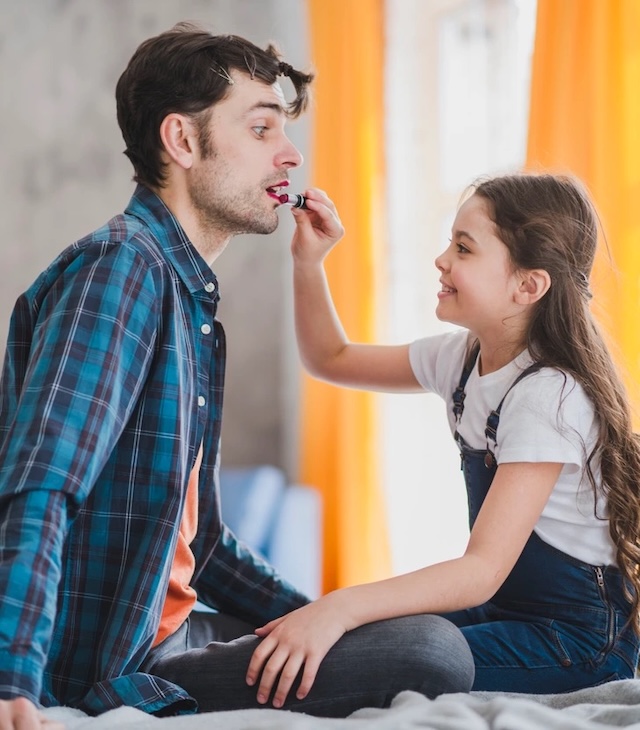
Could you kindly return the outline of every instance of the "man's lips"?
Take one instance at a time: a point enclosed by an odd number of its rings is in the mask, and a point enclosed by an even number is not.
[[[289,180],[284,180],[266,188],[267,193],[273,198],[280,202],[281,190],[289,186]]]

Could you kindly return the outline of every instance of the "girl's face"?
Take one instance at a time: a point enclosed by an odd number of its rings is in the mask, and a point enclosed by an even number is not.
[[[518,288],[518,279],[513,269],[508,249],[497,235],[495,225],[489,216],[488,201],[474,194],[460,208],[454,221],[450,246],[436,258],[435,264],[441,274],[440,281],[442,287],[439,293],[436,314],[439,319],[467,328],[479,337],[484,333],[501,332],[508,319],[521,312],[521,307],[516,304],[514,296]]]

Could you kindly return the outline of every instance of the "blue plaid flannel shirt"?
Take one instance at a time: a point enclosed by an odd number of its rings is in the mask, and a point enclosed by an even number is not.
[[[123,704],[154,713],[195,711],[197,705],[181,687],[137,671],[155,639],[167,587],[189,475],[201,441],[205,452],[200,473],[198,534],[191,546],[197,561],[193,584],[202,602],[259,625],[308,601],[247,548],[221,523],[218,487],[219,449],[225,357],[224,331],[216,316],[219,283],[170,212],[155,194],[139,185],[125,212],[65,250],[17,301],[12,317],[0,389],[0,699],[24,696],[45,706],[63,704],[96,714]]]

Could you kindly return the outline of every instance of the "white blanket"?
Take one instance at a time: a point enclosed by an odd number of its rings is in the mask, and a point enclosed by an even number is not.
[[[407,691],[399,694],[388,709],[361,709],[345,719],[330,719],[268,709],[212,713],[158,719],[133,708],[118,708],[93,719],[76,710],[65,708],[52,708],[45,711],[47,717],[64,722],[68,730],[103,730],[114,728],[121,730],[357,730],[478,730],[601,730],[623,727],[640,729],[640,680],[620,680],[598,687],[560,695],[523,695],[500,693],[478,693],[445,695],[431,701],[416,693]]]

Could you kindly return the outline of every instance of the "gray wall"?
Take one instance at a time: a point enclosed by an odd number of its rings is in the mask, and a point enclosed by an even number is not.
[[[0,162],[0,197],[2,208],[0,216],[0,354],[4,351],[8,322],[15,299],[61,249],[123,209],[133,189],[131,166],[122,153],[123,145],[115,115],[114,87],[119,76],[139,42],[183,20],[197,21],[217,33],[238,33],[261,45],[276,40],[290,64],[310,68],[304,0],[26,0],[0,0]],[[221,283],[220,317],[226,329],[229,348],[223,434],[223,465],[278,464],[294,475],[296,463],[298,368],[293,337],[289,254],[290,220],[285,214],[277,233],[269,237],[249,236],[236,238],[214,266]],[[306,153],[309,120],[293,123],[289,135]],[[308,166],[292,176],[294,189],[307,185]]]

